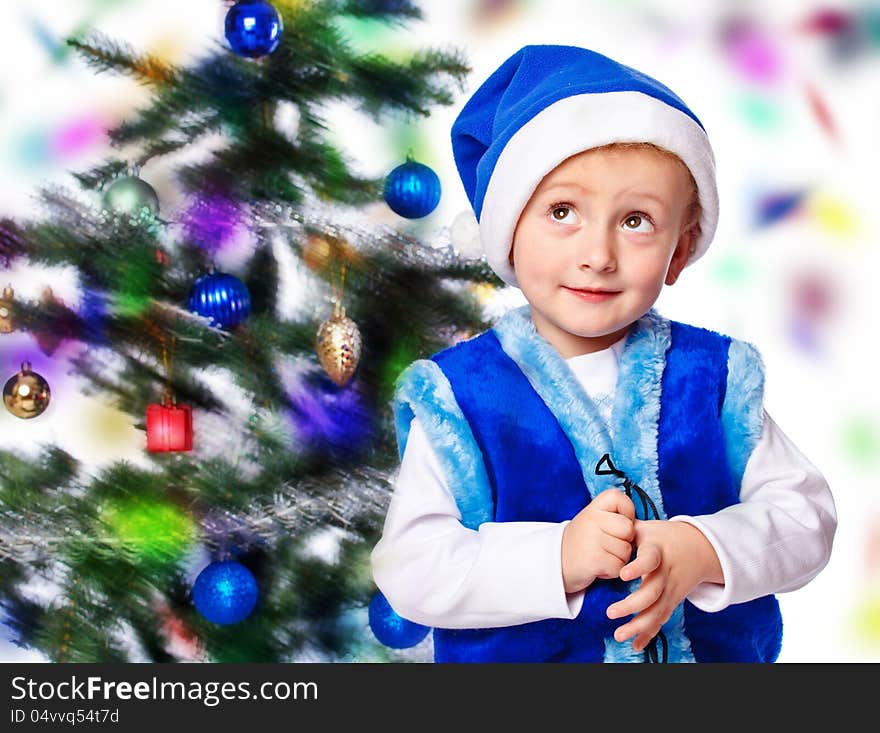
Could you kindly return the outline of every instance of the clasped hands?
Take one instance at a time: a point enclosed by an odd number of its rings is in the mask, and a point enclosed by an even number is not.
[[[618,489],[608,489],[598,495],[565,526],[562,542],[562,565],[565,593],[573,593],[588,587],[596,578],[630,581],[641,576],[642,582],[632,594],[608,607],[606,613],[613,619],[635,614],[634,618],[615,629],[614,639],[621,642],[634,637],[633,647],[637,651],[644,649],[677,607],[696,585],[704,581],[723,582],[720,564],[712,546],[700,530],[686,522],[636,519],[633,501]],[[631,561],[633,546],[637,555]]]

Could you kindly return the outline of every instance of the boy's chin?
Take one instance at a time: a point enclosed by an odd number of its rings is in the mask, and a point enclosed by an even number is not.
[[[590,342],[612,342],[617,340],[625,335],[634,321],[618,324],[614,324],[604,328],[580,328],[563,329],[567,331],[569,338],[578,339]]]

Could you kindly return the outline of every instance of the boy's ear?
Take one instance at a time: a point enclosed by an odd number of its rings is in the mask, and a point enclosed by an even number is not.
[[[698,223],[694,222],[687,227],[680,235],[678,243],[671,259],[665,280],[666,285],[673,285],[676,281],[694,250],[696,240],[700,232],[700,228]]]

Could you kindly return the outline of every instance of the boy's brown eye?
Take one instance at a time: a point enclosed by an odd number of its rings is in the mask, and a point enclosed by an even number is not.
[[[643,234],[647,234],[654,231],[654,225],[649,216],[642,213],[634,213],[627,216],[624,222],[624,226],[632,232]]]
[[[553,220],[562,223],[571,224],[575,222],[577,218],[575,211],[575,207],[571,204],[567,202],[560,201],[551,204],[546,210]]]

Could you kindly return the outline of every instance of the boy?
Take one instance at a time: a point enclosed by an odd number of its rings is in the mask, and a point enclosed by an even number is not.
[[[433,628],[435,661],[774,661],[781,647],[781,618],[774,594],[802,587],[827,564],[837,523],[828,483],[763,411],[763,366],[755,346],[726,336],[663,318],[651,308],[662,289],[705,252],[716,229],[718,206],[712,150],[700,121],[673,92],[655,80],[590,50],[561,46],[526,46],[510,58],[474,93],[452,127],[453,149],[458,169],[477,216],[487,261],[505,282],[521,288],[529,304],[507,314],[489,331],[410,366],[400,377],[394,403],[402,464],[381,540],[372,553],[373,578],[398,615]]]

